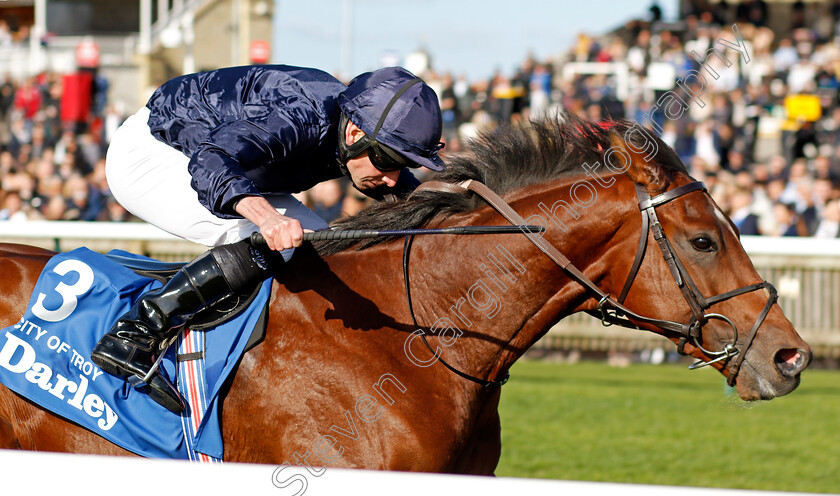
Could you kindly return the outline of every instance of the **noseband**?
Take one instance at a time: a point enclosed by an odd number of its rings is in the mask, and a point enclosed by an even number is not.
[[[633,264],[618,299],[605,292],[573,265],[569,259],[541,237],[523,230],[523,234],[574,280],[596,295],[599,300],[596,312],[589,312],[602,320],[602,325],[609,326],[614,324],[635,329],[641,329],[632,320],[652,325],[679,336],[678,352],[685,355],[684,345],[689,342],[708,357],[709,361],[698,361],[688,368],[693,369],[720,362],[725,366],[731,360],[727,382],[730,386],[734,384],[743,361],[762,323],[777,300],[777,292],[773,285],[766,281],[746,286],[711,297],[705,297],[695,284],[667,238],[656,214],[657,207],[695,191],[707,191],[702,182],[695,181],[651,198],[643,186],[635,185],[642,222],[640,240]],[[652,234],[674,279],[693,315],[687,323],[682,323],[642,316],[624,306],[625,299],[639,271],[648,243],[648,230]],[[730,318],[718,313],[705,313],[711,306],[734,297],[766,288],[768,299],[745,340],[739,348],[737,328]],[[463,193],[471,191],[477,194],[511,223],[521,225],[527,224],[504,200],[482,183],[471,179],[458,184],[431,181],[422,184],[417,190],[434,190],[449,193]],[[702,342],[702,329],[711,320],[722,320],[734,330],[732,340],[719,351],[710,350]],[[412,236],[406,238],[403,260],[404,272],[409,308],[414,324],[418,325],[413,310],[410,290],[408,265]],[[502,380],[490,381],[473,377],[456,369],[438,357],[442,364],[460,376],[487,387],[500,387],[507,379],[507,373]],[[427,347],[434,352],[423,334],[422,338]]]

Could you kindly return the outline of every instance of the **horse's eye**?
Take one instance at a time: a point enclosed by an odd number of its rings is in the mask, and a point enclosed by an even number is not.
[[[696,238],[691,241],[694,248],[699,251],[711,251],[714,247],[714,243],[709,237],[700,237]]]

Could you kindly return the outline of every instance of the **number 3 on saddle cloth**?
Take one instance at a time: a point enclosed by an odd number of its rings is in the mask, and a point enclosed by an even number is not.
[[[124,381],[103,372],[90,361],[90,352],[97,342],[143,293],[161,286],[161,282],[138,274],[114,260],[119,259],[131,266],[152,264],[154,260],[120,251],[114,251],[105,256],[84,248],[53,256],[38,279],[26,312],[16,324],[0,331],[0,383],[44,408],[80,425],[122,447],[142,456],[210,461],[223,459],[223,449],[220,425],[221,406],[218,393],[245,350],[254,329],[264,325],[271,284],[271,278],[264,282],[248,307],[217,326],[202,331],[186,330],[168,351],[161,363],[161,371],[177,386],[190,405],[180,416],[169,411]]]

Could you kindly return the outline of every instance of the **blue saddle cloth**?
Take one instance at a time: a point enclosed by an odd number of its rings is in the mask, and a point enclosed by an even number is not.
[[[134,453],[148,457],[188,459],[192,449],[219,459],[224,458],[220,422],[219,391],[240,357],[270,293],[271,279],[267,280],[250,307],[232,319],[204,333],[206,346],[205,355],[206,385],[208,407],[194,438],[186,442],[180,416],[170,412],[122,380],[103,372],[90,361],[90,353],[99,339],[142,293],[161,286],[159,282],[140,276],[102,255],[84,248],[54,256],[47,264],[37,282],[26,312],[16,324],[0,331],[0,383],[22,396]],[[162,363],[162,372],[175,383],[175,346],[171,346]],[[149,259],[120,251],[121,256]]]

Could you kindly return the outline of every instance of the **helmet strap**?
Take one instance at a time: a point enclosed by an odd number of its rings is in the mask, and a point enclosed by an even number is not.
[[[375,140],[380,130],[392,108],[399,99],[408,89],[414,85],[422,82],[422,78],[416,78],[409,81],[402,86],[394,95],[385,107],[379,120],[374,130],[372,137]]]

